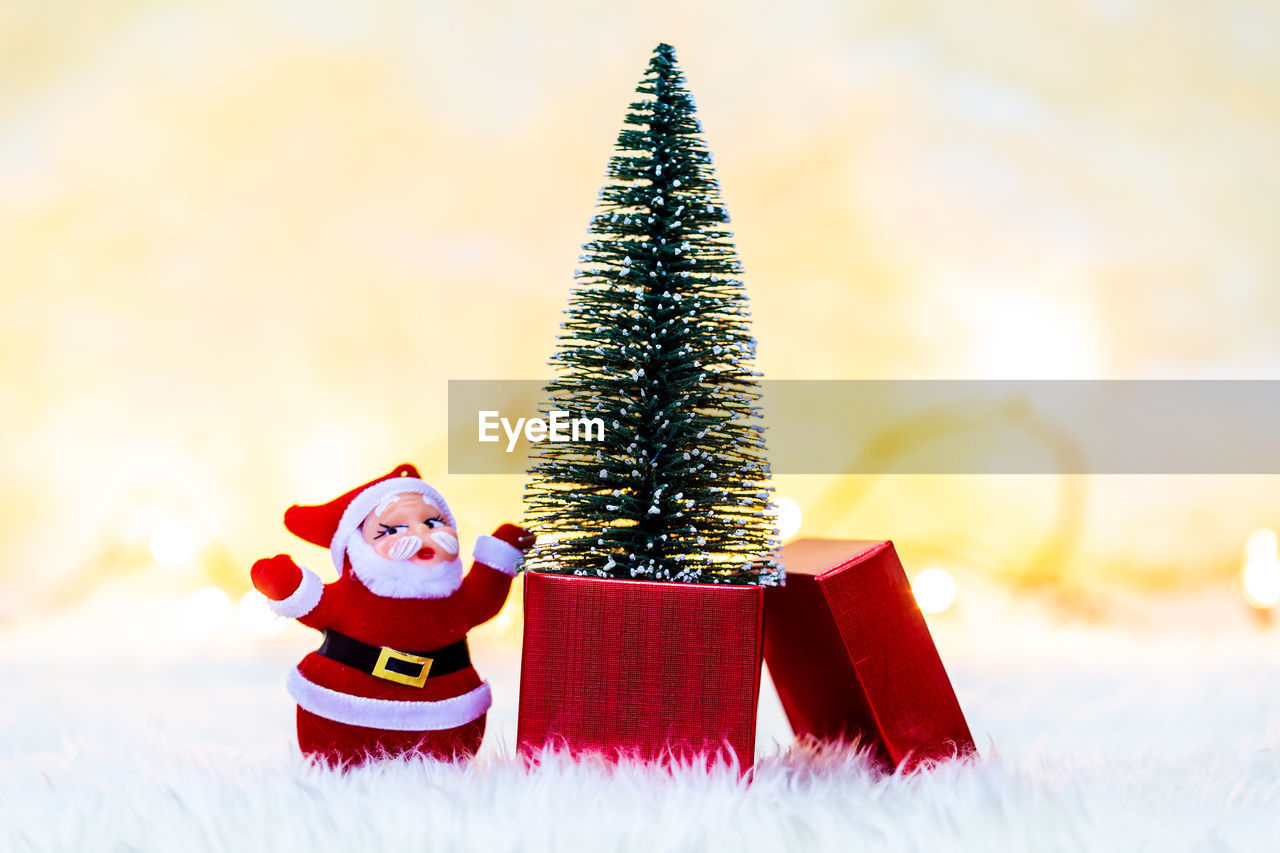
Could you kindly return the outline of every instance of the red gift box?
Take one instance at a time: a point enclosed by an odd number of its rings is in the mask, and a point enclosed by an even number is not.
[[[785,546],[780,557],[787,570],[786,586],[767,589],[764,657],[787,716],[796,735],[810,735],[823,740],[853,740],[874,745],[878,757],[891,767],[973,754],[976,748],[950,682],[891,541],[803,539]]]
[[[524,579],[524,628],[517,739],[521,753],[530,758],[545,746],[568,749],[573,754],[593,753],[651,761],[686,760],[707,754],[736,759],[743,769],[753,763],[762,649],[763,597],[761,587],[634,581],[526,572]]]

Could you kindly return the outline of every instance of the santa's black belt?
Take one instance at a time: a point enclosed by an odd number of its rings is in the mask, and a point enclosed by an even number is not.
[[[318,653],[337,662],[385,680],[421,688],[429,678],[450,674],[471,667],[471,661],[466,638],[436,650],[407,652],[365,643],[332,629],[327,629]]]

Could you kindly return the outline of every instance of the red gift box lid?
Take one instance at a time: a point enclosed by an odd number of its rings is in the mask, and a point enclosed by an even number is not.
[[[786,586],[766,590],[764,658],[794,732],[826,740],[854,740],[874,746],[878,756],[892,766],[970,754],[976,751],[968,726],[891,541],[802,539],[785,546],[780,554],[787,571]]]

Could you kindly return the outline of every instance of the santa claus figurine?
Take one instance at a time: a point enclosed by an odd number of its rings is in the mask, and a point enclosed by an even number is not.
[[[535,538],[521,527],[505,523],[491,536],[478,537],[471,569],[464,577],[455,518],[440,493],[421,479],[414,466],[407,464],[324,505],[290,507],[283,518],[286,528],[304,540],[328,548],[340,577],[328,585],[285,554],[255,562],[251,573],[254,586],[269,599],[273,611],[323,632],[324,642],[291,672],[286,686],[297,704],[297,733],[301,749],[334,765],[347,765],[378,757],[419,754],[446,760],[474,756],[482,740],[491,691],[472,666],[467,643],[468,630],[493,618],[502,607],[524,552]]]

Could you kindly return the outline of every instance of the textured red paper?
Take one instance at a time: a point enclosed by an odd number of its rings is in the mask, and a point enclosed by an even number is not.
[[[767,590],[764,656],[794,732],[824,739],[855,739],[872,744],[881,758],[891,766],[971,754],[976,748],[950,682],[891,542],[805,539],[790,544],[781,552],[787,571],[787,586]]]
[[[762,648],[763,595],[760,587],[631,581],[528,573],[524,577],[524,634],[517,737],[521,752],[528,757],[546,745],[566,747],[575,754],[590,752],[655,761],[731,750],[744,769],[753,763]]]

